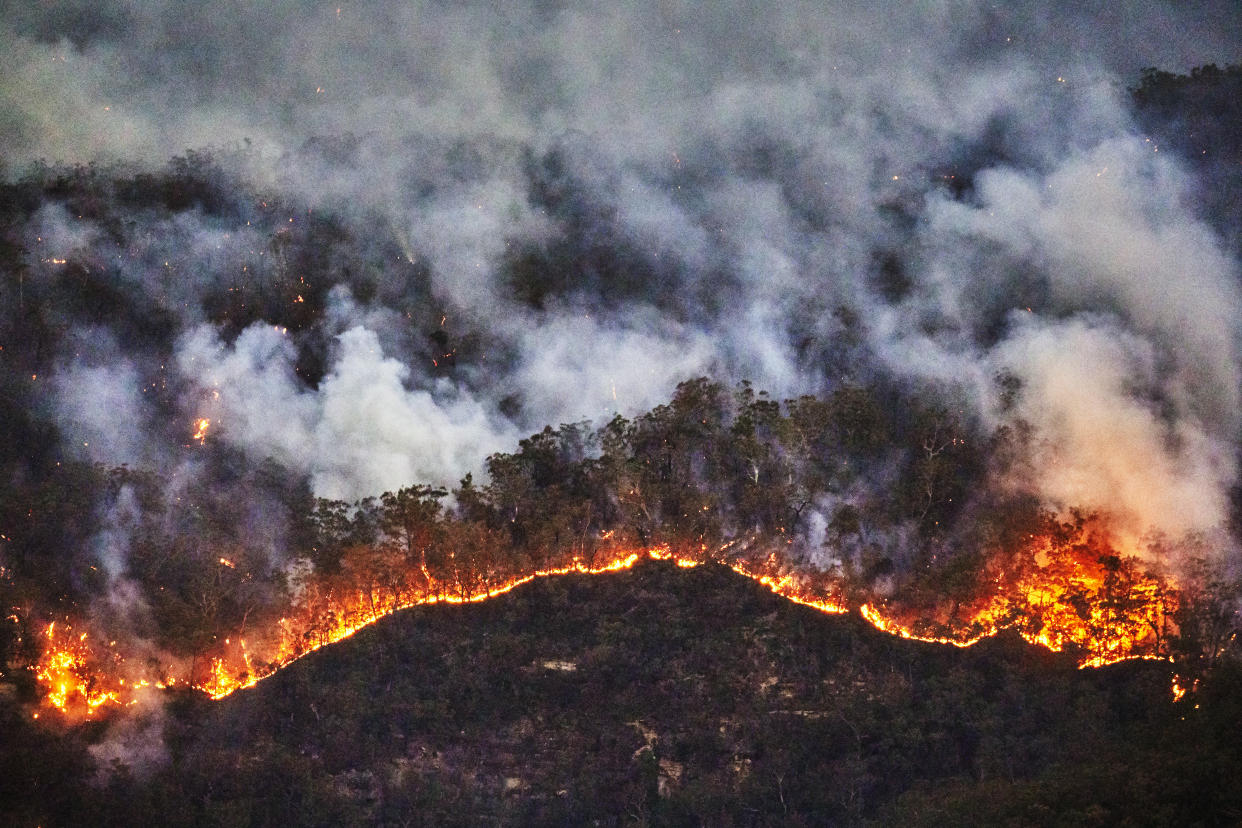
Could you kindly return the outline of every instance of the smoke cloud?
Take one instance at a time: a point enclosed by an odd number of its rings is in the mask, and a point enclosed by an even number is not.
[[[351,499],[421,481],[449,486],[542,425],[636,413],[665,399],[679,381],[702,374],[752,383],[779,398],[881,379],[955,387],[982,426],[1029,425],[1028,479],[994,482],[1031,489],[1050,507],[1109,511],[1134,534],[1203,532],[1226,523],[1236,473],[1240,374],[1238,256],[1194,199],[1202,175],[1138,128],[1127,91],[1144,65],[1180,70],[1238,59],[1242,12],[1233,2],[1137,3],[1115,11],[1069,4],[934,3],[878,14],[873,4],[621,3],[599,8],[561,2],[211,5],[134,0],[123,2],[1,3],[0,143],[11,179],[38,160],[119,170],[109,214],[49,202],[20,230],[31,288],[102,279],[118,295],[107,317],[48,321],[71,332],[56,342],[50,417],[73,456],[201,473],[180,455],[198,418],[210,419],[209,440],[307,477],[315,495]],[[203,193],[142,190],[173,155],[204,180]],[[1016,380],[1016,397],[1002,396],[996,378]]]
[[[967,205],[939,197],[929,203],[928,242],[941,248],[941,273],[973,272],[972,295],[957,295],[949,305],[977,332],[988,311],[1009,306],[1003,338],[986,349],[984,366],[1022,380],[1022,394],[1015,411],[996,414],[1000,420],[1021,417],[1035,427],[1037,487],[1051,504],[1106,510],[1122,520],[1136,535],[1149,528],[1177,535],[1219,527],[1227,518],[1227,493],[1236,476],[1239,375],[1237,313],[1240,301],[1237,264],[1222,249],[1212,230],[1186,208],[1185,181],[1176,164],[1158,156],[1151,143],[1133,136],[1111,140],[1069,158],[1043,176],[1001,167],[979,174],[977,204]],[[950,291],[961,283],[945,279]]]

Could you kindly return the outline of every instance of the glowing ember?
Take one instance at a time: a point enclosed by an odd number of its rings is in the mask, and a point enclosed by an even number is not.
[[[75,634],[69,625],[63,624],[58,628],[55,621],[48,625],[46,632],[47,645],[36,672],[37,679],[47,688],[47,703],[63,712],[77,712],[89,717],[101,706],[121,703],[121,694],[124,690],[124,680],[108,680],[107,675],[99,669],[86,633]]]
[[[201,418],[195,421],[195,431],[191,439],[198,441],[200,445],[204,444],[208,430],[211,424],[211,420],[207,418]]]

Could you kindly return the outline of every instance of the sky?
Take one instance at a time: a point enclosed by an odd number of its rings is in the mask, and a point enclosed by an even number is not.
[[[1137,124],[1127,90],[1149,65],[1174,72],[1242,60],[1242,7],[1230,2],[1040,3],[922,2],[881,9],[875,3],[633,2],[81,2],[0,2],[0,141],[4,175],[17,179],[32,162],[119,164],[155,170],[188,150],[212,152],[231,181],[343,219],[374,250],[398,249],[427,282],[412,294],[405,265],[381,268],[373,296],[343,275],[310,333],[257,322],[238,334],[211,322],[201,297],[267,239],[237,222],[199,212],[165,221],[134,215],[149,232],[144,254],[120,268],[127,291],[177,293],[166,352],[138,351],[109,326],[81,327],[57,359],[53,415],[71,451],[96,462],[176,465],[143,389],[158,360],[187,388],[177,415],[214,421],[214,437],[256,462],[268,457],[309,478],[317,495],[351,499],[422,481],[451,485],[542,425],[636,413],[666,400],[677,382],[700,375],[751,381],[780,399],[882,377],[951,394],[984,435],[1020,421],[1031,429],[1023,478],[995,484],[1032,487],[1049,507],[1104,509],[1133,534],[1211,532],[1224,525],[1237,472],[1242,301],[1236,245],[1196,199],[1206,172],[1161,149]],[[492,359],[462,360],[452,374],[434,370],[408,331],[412,301],[482,338]],[[102,254],[116,239],[50,201],[27,229],[29,249]],[[549,274],[537,303],[512,289],[515,251]],[[311,341],[329,343],[323,376],[309,383],[294,369]],[[175,286],[160,274],[169,255],[182,264]],[[1001,376],[1020,381],[1017,400],[1001,394]]]

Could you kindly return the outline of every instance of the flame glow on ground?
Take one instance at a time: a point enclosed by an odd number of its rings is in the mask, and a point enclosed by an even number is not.
[[[276,642],[254,653],[243,638],[227,639],[214,656],[190,669],[190,676],[179,680],[164,675],[135,677],[113,645],[94,644],[91,636],[65,623],[50,623],[36,677],[46,690],[45,704],[75,718],[92,717],[102,710],[136,704],[140,693],[176,685],[195,687],[216,700],[253,685],[305,655],[343,639],[401,609],[422,605],[478,603],[503,594],[538,578],[572,574],[592,575],[629,569],[645,558],[670,561],[685,569],[716,561],[788,599],[826,613],[841,614],[850,610],[835,581],[783,570],[775,554],[758,564],[725,560],[701,547],[697,554],[675,553],[665,546],[641,552],[614,550],[597,562],[575,561],[495,583],[480,583],[472,588],[436,581],[424,570],[419,590],[333,592],[330,588],[302,601],[296,616],[281,619],[280,630],[261,639]],[[1034,559],[1043,561],[1016,578],[994,577],[995,589],[970,607],[957,606],[949,619],[936,620],[932,611],[912,614],[871,602],[857,604],[860,615],[877,629],[907,639],[966,647],[1011,627],[1029,642],[1057,651],[1071,650],[1081,667],[1096,667],[1132,658],[1165,658],[1177,593],[1151,576],[1122,572],[1113,559],[1098,556],[1090,543],[1078,543],[1075,554],[1049,558],[1050,547],[1033,549]],[[1176,697],[1185,692],[1174,679]]]

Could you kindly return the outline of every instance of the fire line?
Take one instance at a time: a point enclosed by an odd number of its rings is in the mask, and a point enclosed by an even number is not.
[[[90,643],[87,633],[75,633],[71,626],[54,622],[46,629],[47,646],[35,674],[46,690],[45,704],[67,714],[92,718],[100,710],[136,704],[139,694],[149,687],[191,686],[218,700],[253,685],[307,655],[346,638],[397,611],[416,606],[477,603],[502,595],[536,579],[569,574],[591,575],[627,570],[643,559],[667,560],[682,568],[694,568],[716,560],[704,546],[694,558],[673,553],[667,545],[640,552],[618,551],[604,563],[592,564],[577,559],[567,565],[535,571],[498,584],[468,590],[427,577],[427,585],[419,595],[385,598],[359,591],[349,596],[329,598],[331,624],[282,622],[274,655],[257,660],[242,638],[225,642],[235,653],[219,652],[209,660],[205,678],[178,680],[161,677],[121,678],[123,658],[110,648],[102,655]],[[1094,619],[1090,613],[1062,611],[1049,584],[1022,584],[1027,601],[1040,602],[1051,623],[1025,628],[1005,615],[1006,604],[995,597],[975,613],[970,624],[949,633],[925,632],[912,623],[900,621],[872,602],[857,606],[859,615],[878,630],[910,640],[967,647],[1014,626],[1026,641],[1060,652],[1069,644],[1094,643],[1079,658],[1080,667],[1094,667],[1134,658],[1164,658],[1140,632],[1132,629],[1107,630],[1108,618]],[[727,567],[789,600],[831,614],[849,613],[850,605],[827,584],[816,585],[809,577],[781,571],[775,554],[762,563],[726,562]],[[1158,622],[1154,617],[1145,617],[1149,627]],[[222,567],[233,563],[221,557]]]

